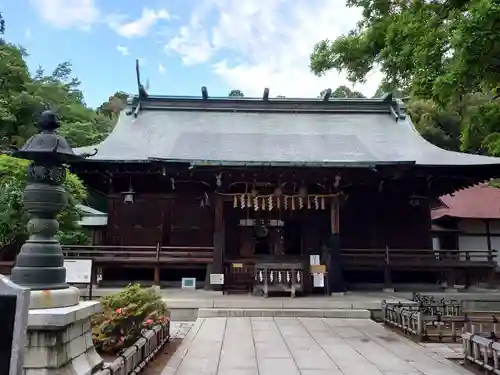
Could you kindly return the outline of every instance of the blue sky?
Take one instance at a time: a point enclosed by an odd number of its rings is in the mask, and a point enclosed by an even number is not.
[[[136,93],[134,60],[140,58],[142,81],[149,80],[149,93],[167,95],[200,95],[200,86],[208,86],[209,95],[224,96],[232,89],[240,89],[248,96],[260,96],[265,86],[270,88],[271,96],[280,95],[291,97],[315,97],[322,89],[348,83],[343,75],[335,72],[320,78],[312,76],[308,68],[308,57],[315,42],[325,38],[333,38],[353,28],[359,18],[359,10],[346,8],[344,0],[52,0],[0,0],[0,7],[7,24],[6,39],[24,46],[30,54],[28,62],[32,71],[39,65],[50,70],[60,62],[70,60],[73,65],[74,73],[82,82],[82,88],[87,102],[93,106],[99,105],[117,90]],[[381,76],[375,71],[364,84],[354,87],[368,95],[374,94]]]

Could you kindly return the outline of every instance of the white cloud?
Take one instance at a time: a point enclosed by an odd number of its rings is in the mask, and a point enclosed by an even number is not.
[[[178,35],[173,38],[166,44],[165,49],[167,53],[171,51],[175,52],[181,55],[183,64],[187,66],[205,62],[211,57],[213,47],[209,41],[208,35],[201,25],[198,18],[194,14],[191,18],[189,25],[183,26],[180,29]]]
[[[129,54],[129,48],[125,46],[118,45],[117,47],[116,45],[116,50],[123,56],[128,56]]]
[[[171,17],[166,9],[155,10],[148,8],[144,8],[140,17],[135,20],[126,22],[123,17],[110,17],[108,20],[109,26],[117,33],[122,36],[127,38],[142,37],[147,35],[153,26],[160,20],[167,20]]]
[[[353,29],[360,18],[359,10],[345,7],[345,0],[275,0],[271,1],[253,0],[238,1],[230,0],[205,0],[201,9],[195,9],[189,24],[182,26],[177,36],[169,41],[166,48],[179,53],[186,65],[211,61],[214,71],[226,81],[228,86],[240,89],[248,96],[261,96],[264,87],[269,87],[272,96],[281,95],[292,97],[317,96],[321,90],[327,87],[335,88],[343,83],[351,86],[343,74],[333,71],[320,78],[313,75],[309,68],[309,57],[316,42],[326,38],[332,39]],[[381,77],[380,73],[374,72],[368,77],[367,82],[354,87],[370,96],[376,91]],[[211,25],[201,23],[197,20],[210,20],[215,17],[205,17],[208,11],[215,15],[216,23]],[[222,55],[232,58],[216,58]]]
[[[93,24],[99,20],[99,11],[95,4],[95,0],[31,0],[31,3],[44,21],[57,28],[64,29],[76,27],[82,29],[87,29]]]
[[[159,63],[158,66],[158,70],[160,74],[164,75],[166,71],[166,70],[163,64],[161,63]]]

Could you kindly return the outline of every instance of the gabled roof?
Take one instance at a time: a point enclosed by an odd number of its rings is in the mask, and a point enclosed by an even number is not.
[[[107,225],[108,217],[106,213],[97,210],[91,207],[80,204],[76,204],[76,208],[82,213],[82,217],[78,224],[83,227],[102,227]]]
[[[121,114],[113,132],[98,146],[76,149],[81,153],[91,153],[94,148],[99,152],[87,160],[94,161],[123,162],[140,162],[156,160],[204,165],[347,166],[372,166],[403,163],[434,166],[467,166],[491,164],[500,164],[500,158],[496,158],[446,151],[431,144],[422,138],[415,129],[409,117],[405,115],[403,102],[392,100],[392,94],[379,99],[285,99],[166,97],[135,97]]]
[[[461,190],[459,190],[452,194],[442,196],[440,198],[446,206],[432,210],[431,215],[433,220],[448,217],[457,218],[500,219],[500,189],[492,187],[487,184],[480,184],[469,188]]]

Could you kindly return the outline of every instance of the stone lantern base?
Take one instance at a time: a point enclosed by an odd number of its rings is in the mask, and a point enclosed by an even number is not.
[[[29,310],[27,333],[27,344],[24,364],[23,375],[60,375],[64,374],[79,375],[90,375],[103,364],[103,360],[95,350],[93,346],[90,317],[100,311],[100,303],[96,301],[86,301],[70,307]],[[61,295],[56,298],[65,298]]]
[[[30,292],[30,302],[29,309],[46,309],[61,308],[66,307],[75,306],[79,304],[80,296],[80,292],[78,288],[70,287],[65,289],[45,290],[34,290]]]

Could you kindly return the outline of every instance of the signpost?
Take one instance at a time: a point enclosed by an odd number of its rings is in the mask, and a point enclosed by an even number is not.
[[[30,300],[30,294],[29,290],[12,283],[9,279],[0,274],[0,374],[11,375],[18,375],[22,373],[26,336],[26,329],[28,317],[28,312]]]
[[[224,285],[224,274],[217,274],[211,273],[210,276],[210,284],[213,285]]]
[[[66,269],[66,282],[69,284],[84,285],[88,286],[88,299],[91,300],[92,298],[92,277],[93,263],[92,259],[65,259],[64,262],[64,266]]]

